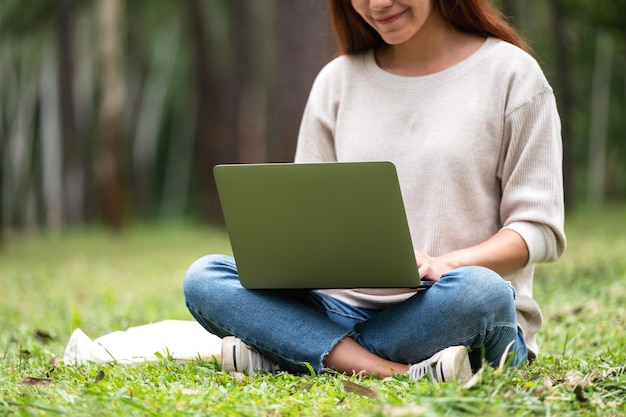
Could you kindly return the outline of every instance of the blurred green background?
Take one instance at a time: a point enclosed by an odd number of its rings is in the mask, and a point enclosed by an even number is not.
[[[29,231],[53,231],[99,223],[118,230],[136,221],[191,219],[217,224],[222,222],[211,170],[216,163],[292,161],[302,111],[314,76],[337,52],[324,0],[0,0],[0,238]],[[528,40],[555,90],[563,123],[565,185],[567,209],[624,200],[626,189],[626,0],[499,0],[498,5]]]

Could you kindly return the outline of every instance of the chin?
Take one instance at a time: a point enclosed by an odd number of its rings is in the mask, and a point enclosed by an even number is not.
[[[400,33],[389,33],[385,34],[381,34],[382,39],[388,44],[391,45],[400,45],[407,42],[413,37],[408,34]]]

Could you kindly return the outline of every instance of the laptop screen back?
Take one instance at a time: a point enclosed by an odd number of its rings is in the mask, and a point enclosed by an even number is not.
[[[341,163],[218,165],[214,169],[219,196],[242,286],[255,289],[286,288],[362,288],[417,287],[420,282],[395,167],[391,162],[347,162]]]

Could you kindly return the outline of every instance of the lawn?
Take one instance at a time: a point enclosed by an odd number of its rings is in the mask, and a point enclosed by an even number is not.
[[[33,234],[8,239],[0,249],[0,415],[17,416],[27,415],[178,416],[205,415],[312,416],[499,415],[575,415],[626,416],[626,206],[601,210],[579,210],[567,220],[568,251],[558,263],[538,266],[535,287],[536,298],[543,307],[546,323],[540,335],[541,356],[532,366],[501,372],[487,368],[470,385],[411,383],[403,376],[385,380],[327,373],[319,376],[281,374],[246,377],[221,373],[213,361],[176,362],[164,357],[158,362],[134,366],[118,364],[67,366],[59,359],[73,329],[79,327],[92,337],[137,325],[169,319],[191,320],[182,300],[181,279],[188,264],[205,253],[230,251],[226,237],[221,231],[187,224],[134,226],[122,234],[113,234],[97,228],[67,232],[62,235]]]

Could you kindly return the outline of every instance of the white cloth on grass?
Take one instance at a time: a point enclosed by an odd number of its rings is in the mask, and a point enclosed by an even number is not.
[[[177,360],[185,360],[221,358],[221,345],[222,339],[208,332],[196,321],[172,320],[166,320],[158,322],[129,328],[124,331],[118,331],[101,336],[94,340],[90,338],[79,328],[74,330],[65,349],[63,359],[66,364],[76,364],[88,362],[103,363],[116,362],[130,364],[151,361],[158,361],[162,358],[167,357]]]

